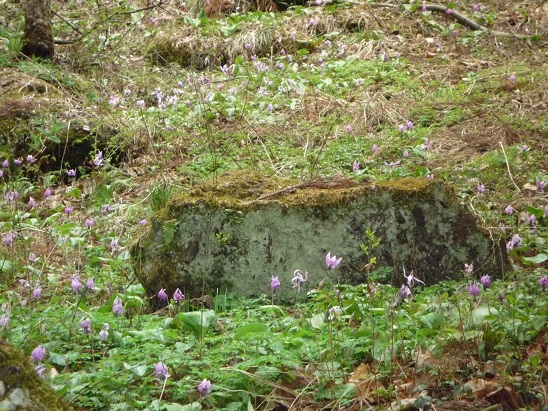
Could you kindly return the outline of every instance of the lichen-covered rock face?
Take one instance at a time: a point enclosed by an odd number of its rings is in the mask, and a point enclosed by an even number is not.
[[[291,279],[296,269],[309,273],[307,287],[313,287],[325,279],[353,284],[365,281],[364,274],[357,269],[368,262],[359,245],[366,242],[365,229],[374,230],[382,242],[373,250],[378,266],[390,267],[391,277],[386,280],[398,286],[404,281],[403,270],[414,270],[415,276],[431,285],[445,279],[462,278],[464,263],[473,263],[477,273],[489,273],[493,278],[500,277],[509,266],[506,250],[479,227],[471,214],[460,204],[452,191],[442,183],[423,179],[405,179],[369,185],[343,180],[320,182],[297,183],[251,173],[236,173],[218,177],[215,181],[202,182],[187,194],[172,198],[165,209],[155,215],[130,249],[138,278],[151,296],[164,287],[170,294],[178,287],[191,298],[204,294],[231,291],[248,296],[270,293],[270,276],[278,276],[282,285],[277,295],[293,298]],[[328,270],[324,259],[328,252],[344,259],[336,270]]]
[[[69,411],[74,409],[62,400],[46,382],[40,379],[29,359],[22,353],[17,350],[4,341],[0,339],[0,410],[37,411]]]

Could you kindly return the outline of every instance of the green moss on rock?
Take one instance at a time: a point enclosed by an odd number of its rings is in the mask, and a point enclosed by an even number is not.
[[[46,382],[41,379],[36,372],[28,357],[4,341],[0,339],[0,380],[3,384],[4,392],[0,397],[0,409],[11,409],[25,411],[69,411],[74,409],[71,406],[63,401]]]

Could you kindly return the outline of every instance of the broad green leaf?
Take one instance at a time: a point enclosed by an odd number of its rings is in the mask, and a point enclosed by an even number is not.
[[[532,257],[522,257],[522,260],[535,264],[540,264],[546,261],[548,261],[548,254],[544,253],[540,253]]]
[[[251,323],[241,327],[236,331],[235,335],[235,339],[242,341],[259,335],[263,335],[270,334],[270,328],[266,324],[262,323]]]
[[[67,365],[66,364],[67,356],[65,355],[56,353],[49,351],[47,354],[48,361],[53,364],[63,367]]]
[[[325,321],[324,322],[325,315],[323,314],[314,314],[311,318],[310,320],[310,324],[313,328],[320,329],[324,323]]]
[[[198,311],[181,313],[177,316],[182,322],[190,328],[198,339],[202,338],[216,318],[215,311],[211,310],[205,310],[203,311]]]
[[[183,353],[187,351],[195,345],[195,341],[191,341],[187,343],[177,342],[175,344],[175,348],[178,353]]]
[[[476,308],[472,313],[472,318],[475,324],[476,323],[481,323],[484,319],[486,317],[490,315],[494,315],[498,314],[498,310],[496,308],[484,306],[483,306]]]
[[[271,310],[279,315],[283,316],[284,314],[283,310],[280,307],[276,305],[264,305],[259,307],[262,309]]]
[[[8,272],[12,270],[12,265],[10,261],[9,260],[1,259],[0,260],[0,272]]]

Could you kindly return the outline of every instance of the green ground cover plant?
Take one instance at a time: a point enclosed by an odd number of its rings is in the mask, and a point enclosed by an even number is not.
[[[375,8],[370,4],[317,2],[309,7],[297,6],[285,12],[237,12],[215,19],[170,0],[149,8],[135,2],[54,2],[56,37],[79,40],[58,46],[56,62],[45,62],[21,57],[21,12],[12,4],[0,5],[13,20],[0,22],[0,71],[26,74],[45,81],[70,105],[42,105],[30,116],[17,119],[27,128],[18,142],[0,124],[0,303],[0,336],[28,355],[39,374],[66,400],[80,410],[297,410],[438,409],[460,403],[487,409],[485,390],[490,385],[516,399],[508,407],[540,411],[548,408],[548,197],[548,120],[545,102],[548,71],[545,59],[547,23],[540,10],[524,2],[444,2],[447,14],[420,10],[421,2],[392,2],[395,7]],[[163,208],[172,196],[222,171],[249,169],[302,180],[340,177],[371,182],[402,177],[434,178],[446,181],[495,239],[503,238],[515,267],[495,281],[479,267],[462,266],[462,281],[422,287],[420,273],[401,272],[401,288],[382,284],[393,268],[377,266],[374,249],[380,239],[367,230],[361,247],[369,262],[363,269],[370,279],[361,286],[325,283],[312,290],[304,273],[295,273],[292,292],[306,295],[305,303],[279,305],[279,280],[263,272],[267,294],[251,299],[217,289],[208,305],[197,295],[158,293],[152,302],[133,274],[128,250],[136,232],[147,228],[147,217]],[[85,161],[47,168],[49,144],[64,145],[75,116],[95,138]],[[492,30],[509,31],[510,37],[469,30],[449,17],[451,10],[465,14]],[[182,33],[193,54],[190,65],[172,49],[159,47]],[[326,269],[336,269],[346,258],[327,255]],[[199,54],[205,40],[221,46],[210,48],[211,56]],[[0,119],[7,119],[5,96],[0,92]],[[112,132],[106,141],[96,137],[106,129]]]

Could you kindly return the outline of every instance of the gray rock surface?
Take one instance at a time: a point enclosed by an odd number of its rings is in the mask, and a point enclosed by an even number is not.
[[[404,179],[375,184],[359,184],[349,180],[319,181],[300,184],[252,173],[237,173],[219,176],[215,181],[202,182],[187,193],[172,198],[166,208],[155,214],[131,247],[132,259],[138,278],[151,296],[165,287],[170,296],[177,287],[183,290],[189,299],[203,295],[201,278],[205,278],[205,293],[215,294],[226,290],[249,296],[269,294],[270,276],[278,276],[282,284],[279,295],[288,299],[295,297],[290,282],[295,270],[309,271],[308,289],[327,279],[356,285],[366,280],[364,274],[355,268],[363,266],[367,261],[359,245],[366,242],[365,229],[373,229],[382,240],[374,252],[378,259],[377,264],[390,274],[385,280],[399,286],[403,281],[403,266],[428,284],[462,277],[464,263],[473,263],[478,275],[488,272],[493,278],[500,277],[509,266],[506,250],[478,225],[471,213],[461,205],[451,189],[442,183],[425,179]],[[325,263],[327,251],[344,259],[337,270],[329,271]]]

